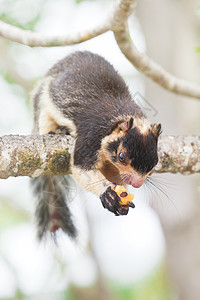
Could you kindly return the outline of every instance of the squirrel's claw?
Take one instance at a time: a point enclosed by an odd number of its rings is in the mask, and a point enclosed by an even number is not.
[[[129,202],[127,203],[129,207],[134,208],[135,208],[135,204],[131,202]]]
[[[127,215],[128,213],[129,208],[127,205],[125,209],[119,202],[120,202],[120,198],[114,190],[110,187],[107,188],[107,189],[100,197],[103,207],[107,209],[111,212],[113,212],[116,216],[123,215]]]

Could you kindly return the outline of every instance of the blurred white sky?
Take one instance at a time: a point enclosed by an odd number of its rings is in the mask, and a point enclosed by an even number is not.
[[[88,285],[94,281],[96,272],[94,264],[90,257],[86,254],[86,248],[88,233],[84,212],[84,206],[88,208],[94,227],[94,245],[104,273],[110,279],[122,284],[131,284],[148,275],[160,262],[164,253],[164,240],[157,217],[147,204],[142,203],[143,194],[139,191],[135,197],[136,208],[130,211],[129,215],[125,217],[116,217],[103,209],[99,200],[90,194],[81,199],[77,198],[72,205],[76,221],[80,230],[80,238],[77,244],[64,237],[59,240],[59,248],[55,249],[50,243],[42,246],[36,242],[34,224],[25,224],[7,229],[0,234],[0,297],[13,296],[15,289],[18,285],[28,295],[57,290],[62,290],[70,281],[82,285]],[[116,45],[112,33],[108,33],[85,43],[71,47],[66,47],[42,49],[32,49],[24,46],[13,44],[10,50],[12,57],[16,59],[18,71],[22,77],[30,79],[42,76],[54,62],[77,49],[86,49],[101,54],[110,61],[119,72],[124,76],[133,92],[139,91],[144,94],[145,88],[139,74],[123,56]],[[48,34],[63,34],[67,32],[74,32],[98,23],[104,17],[111,6],[112,2],[108,1],[85,1],[78,5],[73,1],[59,0],[55,1],[49,0],[42,8],[42,17],[35,30]],[[32,126],[32,118],[26,107],[20,88],[16,86],[11,87],[4,79],[0,77],[0,86],[1,90],[0,101],[0,134],[30,134]],[[33,200],[28,185],[28,178],[11,178],[7,180],[0,180],[0,198],[11,200],[20,208],[33,212]],[[27,22],[40,8],[42,2],[38,0],[21,0],[11,7],[4,1],[0,1],[0,10],[8,11],[11,15],[18,18],[20,22]],[[145,42],[136,19],[132,18],[132,23],[131,27],[134,40],[141,51],[145,51]],[[63,262],[67,267],[62,268]],[[56,256],[60,260],[54,260]]]

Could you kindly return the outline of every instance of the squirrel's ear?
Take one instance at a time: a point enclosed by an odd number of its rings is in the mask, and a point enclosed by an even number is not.
[[[126,132],[127,131],[132,127],[133,123],[133,118],[131,117],[129,121],[125,121],[121,123],[118,124],[118,128],[123,131]]]
[[[161,124],[160,123],[158,124],[153,124],[152,127],[152,131],[154,135],[158,138],[161,133]]]

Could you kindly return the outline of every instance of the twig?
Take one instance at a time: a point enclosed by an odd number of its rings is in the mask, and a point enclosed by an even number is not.
[[[27,30],[25,30],[21,29],[9,24],[3,23],[5,22],[0,21],[0,36],[5,38],[11,41],[15,42],[32,47],[44,47],[63,46],[77,44],[88,40],[108,31],[109,29],[105,23],[105,25],[94,28],[87,31],[78,33],[71,35],[50,36]]]
[[[86,31],[75,33],[71,35],[61,35],[51,36],[42,34],[28,30],[21,29],[15,26],[6,23],[0,20],[0,36],[5,38],[8,40],[15,42],[32,47],[43,47],[64,46],[77,44],[86,41],[102,34],[114,28],[116,29],[120,27],[120,25],[124,23],[132,12],[135,6],[135,0],[120,0],[115,6],[112,12],[108,14],[108,15],[100,24],[93,28],[91,28]]]
[[[33,47],[39,46],[44,47],[71,45],[83,42],[93,38],[110,30],[114,31],[115,38],[121,51],[132,64],[136,68],[163,87],[175,93],[191,97],[200,99],[200,87],[197,85],[176,77],[168,72],[162,67],[151,59],[146,55],[138,51],[131,39],[127,23],[127,19],[133,11],[136,5],[136,0],[120,0],[115,6],[114,10],[97,26],[86,31],[66,36],[55,36],[51,37],[27,30],[24,30],[0,21],[0,36],[12,41]]]
[[[114,32],[116,41],[117,41],[118,45],[122,52],[137,70],[149,77],[163,87],[175,93],[191,97],[200,99],[200,86],[176,77],[168,72],[161,66],[148,57],[146,54],[139,52],[131,39],[127,24],[124,27]]]

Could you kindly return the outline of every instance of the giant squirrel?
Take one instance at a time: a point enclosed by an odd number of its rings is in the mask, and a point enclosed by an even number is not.
[[[83,188],[92,192],[100,198],[104,207],[116,215],[127,215],[130,205],[120,205],[120,199],[114,189],[115,185],[131,185],[136,188],[140,187],[152,171],[158,161],[157,148],[157,142],[161,129],[161,124],[151,124],[141,109],[134,101],[124,80],[115,70],[112,65],[100,56],[86,51],[84,52],[76,52],[59,61],[47,73],[34,90],[32,99],[34,108],[34,134],[58,133],[63,134],[69,134],[75,138],[74,152],[71,158],[71,170],[73,175]],[[36,214],[38,225],[38,235],[41,239],[47,231],[54,232],[60,227],[72,237],[76,237],[76,229],[73,223],[69,208],[65,198],[65,179],[61,180],[61,176],[41,176],[33,179],[34,189],[38,199]]]

